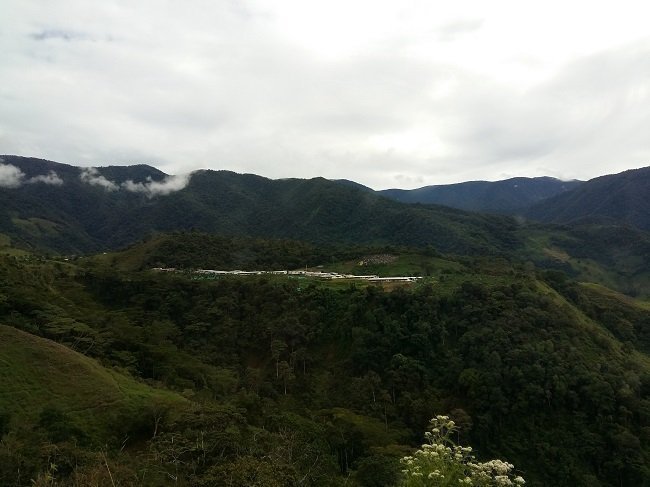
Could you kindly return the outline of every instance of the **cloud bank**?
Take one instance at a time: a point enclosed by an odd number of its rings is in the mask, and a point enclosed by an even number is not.
[[[33,184],[38,183],[59,186],[63,184],[63,181],[56,172],[52,171],[45,175],[40,175],[27,179],[26,178],[24,173],[16,166],[9,164],[4,164],[0,158],[0,187],[5,188],[17,188],[24,184]]]
[[[85,183],[91,185],[95,186],[99,186],[103,188],[107,191],[116,191],[120,188],[115,182],[110,181],[102,175],[99,172],[96,167],[89,167],[87,168],[82,168],[80,172],[80,180]]]
[[[97,168],[93,167],[81,168],[80,177],[81,181],[87,184],[95,186],[99,186],[110,192],[123,190],[134,193],[140,193],[150,198],[157,196],[163,196],[184,189],[188,184],[192,176],[191,172],[185,175],[173,176],[166,176],[162,181],[155,181],[149,176],[145,182],[135,182],[132,180],[127,180],[120,184],[110,180],[100,174]]]
[[[79,178],[83,183],[93,186],[98,186],[109,192],[123,190],[134,193],[139,193],[151,198],[157,196],[163,196],[184,189],[189,183],[193,173],[175,176],[166,176],[162,181],[155,181],[149,176],[145,182],[136,182],[129,180],[119,184],[106,178],[94,167],[80,168]],[[25,184],[43,184],[55,186],[60,186],[64,184],[63,180],[55,171],[51,171],[47,174],[27,178],[24,172],[19,168],[11,164],[6,164],[0,158],[0,188],[17,188]]]
[[[132,192],[145,194],[149,198],[156,196],[166,195],[184,189],[187,185],[191,177],[191,173],[186,175],[176,176],[167,176],[161,181],[154,181],[149,177],[145,183],[136,183],[131,180],[122,183],[121,187],[126,190]]]
[[[26,181],[27,184],[37,183],[41,183],[49,185],[59,186],[63,185],[63,181],[58,175],[55,171],[51,171],[46,175],[40,175],[33,177]]]
[[[14,188],[19,187],[22,183],[25,176],[23,172],[18,168],[10,164],[4,164],[0,162],[0,187],[9,188]]]

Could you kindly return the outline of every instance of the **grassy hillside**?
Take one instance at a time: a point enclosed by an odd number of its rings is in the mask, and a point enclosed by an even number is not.
[[[183,398],[169,391],[152,388],[122,373],[103,367],[93,359],[47,339],[41,338],[8,326],[0,325],[0,411],[8,414],[12,423],[37,425],[44,410],[55,410],[68,417],[73,427],[95,443],[114,438],[117,432],[128,433],[128,425],[150,415],[152,424],[156,408],[161,410],[182,406],[187,402]]]
[[[563,228],[424,205],[404,205],[355,188],[319,179],[270,181],[259,176],[210,171],[199,172],[185,189],[158,199],[83,185],[77,168],[70,168],[64,185],[38,191],[30,184],[0,193],[0,248],[0,324],[0,343],[10,343],[0,353],[0,484],[127,485],[265,486],[308,485],[395,486],[401,475],[397,460],[420,442],[428,420],[437,413],[448,413],[462,426],[459,441],[473,446],[480,461],[496,456],[518,465],[530,486],[617,486],[650,484],[650,309],[648,305],[650,237],[642,230],[597,224]],[[331,284],[282,276],[228,277],[201,281],[186,273],[149,272],[156,266],[261,269],[312,267],[358,273],[425,275],[416,285],[385,287],[350,282]],[[12,245],[70,245],[76,249],[130,242],[152,232],[156,235],[124,250],[84,258],[13,252]],[[130,177],[146,178],[147,166],[128,169]],[[118,167],[101,174],[117,180],[127,175]],[[165,409],[179,410],[165,418]]]
[[[526,242],[522,250],[515,254],[523,261],[529,260],[539,267],[560,270],[580,281],[598,283],[629,295],[646,299],[650,298],[650,235],[643,231],[628,227],[601,225],[582,225],[574,227],[556,227],[550,230],[545,226],[536,227],[532,225],[521,232]]]

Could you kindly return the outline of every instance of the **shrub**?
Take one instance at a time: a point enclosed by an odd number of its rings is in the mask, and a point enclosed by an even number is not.
[[[526,483],[521,476],[515,476],[512,472],[514,465],[498,460],[493,460],[483,463],[477,462],[472,453],[472,448],[456,445],[450,437],[458,431],[455,423],[446,416],[438,415],[430,421],[430,430],[424,434],[428,442],[424,444],[413,455],[402,458],[401,462],[404,466],[401,485],[407,487],[438,486],[477,486],[481,487],[522,486]]]

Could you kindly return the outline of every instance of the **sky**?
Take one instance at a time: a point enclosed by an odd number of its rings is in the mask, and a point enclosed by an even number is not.
[[[0,0],[0,153],[32,156],[80,166],[149,164],[176,176],[204,167],[275,177],[350,179],[375,188],[410,188],[472,180],[497,180],[515,176],[550,176],[566,179],[584,179],[650,165],[650,6],[644,1],[528,1],[234,0],[56,0]]]

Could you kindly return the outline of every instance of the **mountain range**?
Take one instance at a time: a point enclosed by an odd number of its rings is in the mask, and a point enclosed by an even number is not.
[[[596,223],[603,224],[627,225],[650,231],[650,207],[647,203],[650,196],[650,166],[583,181],[575,180],[565,181],[549,177],[526,178],[520,177],[497,181],[472,181],[446,185],[434,185],[411,190],[397,189],[380,190],[376,193],[401,202],[442,205],[468,211],[515,215],[542,222],[564,224]],[[350,181],[340,180],[344,184],[368,191],[372,189]]]
[[[618,174],[599,177],[588,181],[572,190],[560,194],[531,206],[525,211],[525,215],[530,218],[546,222],[566,224],[593,223],[627,225],[650,231],[650,166],[641,169],[629,170]]]
[[[68,253],[92,252],[124,246],[152,234],[180,230],[196,230],[230,236],[250,236],[297,239],[319,243],[338,242],[352,244],[361,243],[433,246],[442,251],[464,253],[510,251],[519,244],[515,232],[520,225],[512,218],[471,213],[441,206],[415,206],[394,201],[377,194],[342,185],[322,178],[273,180],[250,174],[205,170],[193,173],[190,178],[174,178],[148,166],[114,167],[91,169],[60,165],[47,161],[3,155],[5,167],[13,167],[22,174],[13,186],[0,189],[0,230],[18,246]]]
[[[170,176],[153,167],[145,165],[84,168],[38,159],[5,155],[0,167],[0,230],[18,246],[65,253],[86,253],[124,246],[152,234],[181,230],[195,230],[224,235],[298,239],[321,244],[331,242],[422,246],[429,245],[442,252],[467,253],[508,253],[522,246],[521,230],[527,220],[559,224],[625,225],[643,230],[650,230],[650,206],[646,204],[650,189],[650,167],[593,179],[589,181],[562,181],[551,178],[516,178],[494,182],[477,181],[409,190],[375,191],[352,181],[330,181],[322,178],[272,180],[260,176],[223,171],[201,170],[184,177]]]
[[[446,185],[438,185],[428,186],[412,190],[394,189],[381,190],[377,192],[387,197],[407,203],[439,204],[469,211],[477,211],[503,213],[508,214],[523,210],[532,205],[579,187],[584,182],[575,180],[565,181],[549,177],[526,178],[518,177],[495,182],[483,181],[472,181]]]

